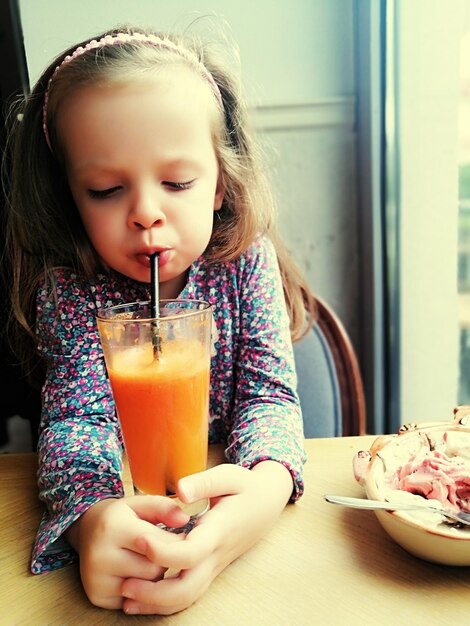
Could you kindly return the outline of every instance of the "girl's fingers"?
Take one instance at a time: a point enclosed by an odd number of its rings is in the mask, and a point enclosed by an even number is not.
[[[228,532],[224,508],[217,504],[203,515],[194,528],[188,535],[176,535],[184,540],[179,542],[164,541],[155,533],[144,532],[136,541],[135,550],[144,555],[150,560],[170,569],[181,570],[192,569],[206,559],[224,539],[224,535]],[[182,499],[191,502],[206,498],[214,500],[222,496],[235,496],[244,490],[247,479],[251,478],[250,471],[241,467],[227,464],[215,467],[203,472],[186,477],[180,480],[178,486],[178,496]]]
[[[180,572],[177,576],[163,579],[155,583],[141,580],[131,579],[124,581],[121,590],[123,597],[123,609],[126,613],[155,614],[168,615],[179,611],[189,606],[202,596],[207,589],[211,580],[205,571],[206,567],[202,566],[201,572],[194,570]]]
[[[216,498],[222,496],[240,493],[244,487],[246,478],[251,474],[248,469],[232,464],[222,464],[209,469],[205,471],[182,478],[178,483],[177,488],[177,495],[184,503],[189,503],[206,498]]]
[[[126,504],[136,513],[139,518],[154,524],[161,522],[169,526],[176,527],[183,526],[189,521],[189,515],[184,512],[171,498],[160,496],[145,495],[131,497],[126,499]]]
[[[175,613],[185,608],[182,597],[173,598],[174,594],[173,592],[169,598],[167,591],[171,589],[171,583],[173,579],[163,580],[153,583],[135,579],[136,580],[129,579],[123,582],[121,590],[123,598],[122,607],[123,611],[128,614],[138,614],[147,615],[151,614],[168,615]]]
[[[113,562],[108,563],[112,571],[116,572],[120,575],[125,572],[125,577],[135,577],[151,581],[160,580],[164,575],[167,570],[167,568],[153,562],[144,556],[133,551],[119,551],[119,556],[116,557]]]
[[[217,539],[214,535],[212,526],[205,529],[201,519],[200,525],[195,527],[187,536],[175,535],[183,540],[176,542],[170,542],[162,541],[156,535],[147,533],[136,540],[136,551],[145,556],[151,561],[157,563],[166,568],[178,570],[192,568],[206,558],[214,549]]]
[[[144,556],[150,561],[162,567],[174,570],[189,570],[201,564],[215,549],[226,531],[226,520],[218,505],[214,509],[203,515],[193,530],[187,535],[172,534],[159,528],[149,529],[147,525],[138,536],[134,531],[131,544],[125,546]],[[222,496],[236,495],[242,492],[251,477],[251,472],[247,469],[230,464],[225,464],[184,478],[179,481],[177,491],[180,498],[188,503],[207,498],[214,500]],[[129,500],[129,504],[139,516],[153,522],[157,520],[174,527],[183,526],[190,518],[176,506],[170,499],[157,496],[138,496]],[[155,510],[159,511],[157,516]]]
[[[170,532],[160,527],[160,523],[177,528],[186,524],[190,517],[173,502],[167,498],[156,496],[137,496],[126,500],[127,510],[131,509],[135,515],[128,515],[127,523],[120,523],[119,532],[115,539],[121,548],[146,556],[146,544],[142,544],[138,539],[144,535],[150,535],[164,544],[183,541],[184,536]]]

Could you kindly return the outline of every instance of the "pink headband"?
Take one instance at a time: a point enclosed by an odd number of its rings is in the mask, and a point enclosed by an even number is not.
[[[221,94],[219,88],[212,75],[202,63],[197,58],[192,52],[176,44],[168,39],[163,39],[155,35],[147,35],[139,33],[130,34],[122,33],[115,35],[107,35],[98,40],[92,40],[84,46],[77,47],[71,55],[67,55],[59,65],[55,69],[48,82],[44,98],[43,111],[43,129],[47,145],[52,150],[47,124],[47,111],[51,84],[57,73],[62,67],[89,51],[110,46],[131,43],[141,43],[151,45],[160,48],[171,50],[188,60],[200,70],[202,75],[210,84],[220,106],[223,110],[223,103]]]

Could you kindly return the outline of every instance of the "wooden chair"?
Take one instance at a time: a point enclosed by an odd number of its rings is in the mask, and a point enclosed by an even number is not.
[[[318,317],[316,323],[306,337],[294,345],[294,350],[298,380],[298,390],[304,418],[304,432],[306,437],[324,437],[358,435],[365,434],[366,416],[365,401],[362,378],[356,354],[349,337],[342,323],[334,311],[321,298],[316,297]]]

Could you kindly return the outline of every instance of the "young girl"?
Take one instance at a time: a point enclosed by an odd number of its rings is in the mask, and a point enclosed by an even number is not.
[[[246,122],[246,114],[237,80],[198,42],[119,28],[62,54],[45,72],[15,119],[11,142],[7,238],[12,280],[12,305],[20,355],[42,384],[42,414],[38,444],[40,497],[46,507],[33,550],[32,573],[47,572],[79,558],[83,587],[93,605],[130,612],[169,614],[186,608],[203,594],[214,578],[231,562],[253,545],[272,525],[288,501],[295,502],[302,493],[303,436],[291,342],[303,334],[313,311],[313,299],[300,275],[274,234],[272,202]],[[154,525],[159,522],[182,527],[189,518],[167,498],[154,496],[123,497],[121,478],[122,442],[95,321],[98,308],[149,298],[149,255],[160,251],[160,297],[198,298],[211,303],[217,331],[212,362],[209,441],[225,443],[227,463],[179,481],[178,495],[188,503],[208,496],[212,506],[188,535],[174,535]],[[163,578],[168,567],[181,572],[175,578]]]

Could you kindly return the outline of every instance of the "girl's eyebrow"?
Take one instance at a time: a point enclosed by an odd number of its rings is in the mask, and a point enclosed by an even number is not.
[[[115,172],[120,170],[124,168],[119,167],[115,167],[105,162],[101,161],[97,161],[86,159],[81,162],[75,163],[71,160],[71,169],[77,174],[92,172],[105,172],[103,173],[111,172]]]
[[[114,166],[111,164],[96,162],[90,161],[92,162],[86,162],[82,165],[74,166],[72,168],[76,174],[87,173],[91,170],[94,173],[114,174],[124,172],[128,168],[118,165]],[[188,156],[189,157],[182,157],[166,159],[162,159],[158,166],[161,170],[168,169],[186,167],[197,169],[201,169],[201,165],[200,161],[192,157]]]

